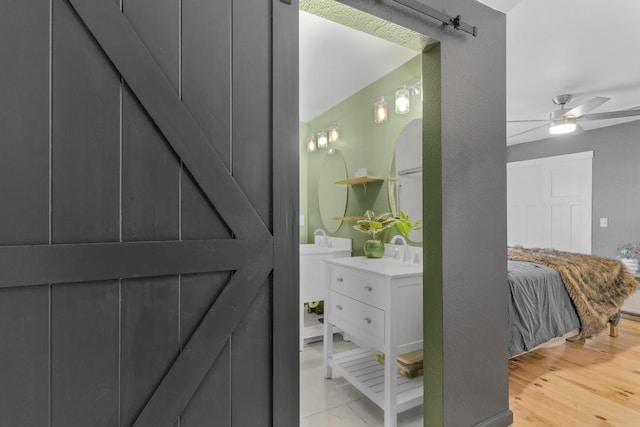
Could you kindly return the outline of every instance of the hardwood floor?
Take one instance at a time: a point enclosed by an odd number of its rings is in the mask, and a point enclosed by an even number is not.
[[[514,414],[514,427],[589,426],[640,426],[640,322],[624,318],[619,323],[619,336],[614,338],[608,336],[608,329],[594,338],[566,344],[554,348],[538,350],[509,360],[509,382],[510,408]]]

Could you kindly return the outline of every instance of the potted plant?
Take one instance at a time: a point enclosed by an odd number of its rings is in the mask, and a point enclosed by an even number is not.
[[[640,250],[638,245],[627,243],[618,246],[616,251],[618,258],[625,259],[630,259],[635,258],[640,254]]]
[[[409,235],[412,231],[416,230],[420,230],[423,228],[420,226],[421,220],[417,220],[412,222],[409,218],[406,213],[400,211],[396,219],[396,227],[401,234],[407,239],[409,239]]]
[[[364,253],[369,258],[381,258],[384,254],[384,244],[380,238],[381,234],[394,225],[398,220],[388,213],[377,215],[371,210],[367,210],[363,216],[364,218],[357,221],[356,225],[352,226],[357,230],[371,235],[371,239],[366,241],[364,247]]]

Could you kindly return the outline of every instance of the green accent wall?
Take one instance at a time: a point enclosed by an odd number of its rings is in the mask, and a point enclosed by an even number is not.
[[[353,178],[355,170],[366,167],[369,176],[384,177],[385,181],[366,184],[366,188],[362,185],[350,185],[348,189],[345,216],[361,216],[365,210],[370,209],[377,213],[390,212],[387,184],[389,175],[395,175],[394,164],[395,142],[402,129],[411,121],[422,116],[422,93],[411,96],[411,110],[409,114],[397,115],[394,110],[395,90],[400,86],[422,77],[422,55],[417,52],[415,57],[409,61],[307,123],[300,123],[300,171],[301,175],[300,200],[300,213],[305,216],[304,228],[300,229],[300,239],[302,243],[313,241],[313,231],[319,228],[325,229],[320,216],[318,194],[318,178],[326,156],[330,155],[328,149],[319,149],[315,152],[306,153],[306,138],[309,133],[314,133],[321,129],[327,129],[331,123],[340,123],[340,138],[338,142],[330,145],[329,149],[337,150],[344,159],[348,176]],[[354,221],[343,221],[338,230],[329,236],[353,238],[353,255],[363,255],[363,246],[369,235],[353,230]],[[387,123],[374,124],[374,102],[379,96],[384,96],[387,102],[388,114]],[[393,228],[387,232],[385,242],[399,232]]]

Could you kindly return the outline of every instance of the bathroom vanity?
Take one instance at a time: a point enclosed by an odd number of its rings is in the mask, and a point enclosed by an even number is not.
[[[300,258],[299,262],[300,270],[300,351],[302,351],[305,339],[319,337],[323,337],[323,324],[319,323],[311,326],[305,326],[304,321],[304,304],[310,302],[325,301],[325,269],[324,260],[329,259],[343,257],[350,257],[352,249],[352,240],[347,238],[341,238],[329,237],[325,236],[315,236],[315,244],[304,244],[300,245]]]
[[[395,427],[398,413],[423,403],[423,376],[410,379],[397,375],[396,357],[400,355],[423,347],[422,290],[422,265],[388,258],[372,259],[361,257],[327,259],[325,272],[326,288],[324,330],[324,362],[326,378],[342,376],[375,403],[384,410],[384,427]],[[333,352],[333,334],[336,329],[344,331],[360,348],[338,353]],[[384,353],[385,364],[378,362],[374,357],[374,349]]]

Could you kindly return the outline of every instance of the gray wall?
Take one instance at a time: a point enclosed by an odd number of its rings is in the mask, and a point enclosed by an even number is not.
[[[422,3],[453,16],[460,14],[463,21],[478,27],[478,38],[458,32],[429,18],[415,18],[409,13],[398,12],[394,1],[370,2],[343,0],[344,3],[375,11],[376,15],[423,33],[440,41],[440,93],[430,96],[441,96],[441,111],[425,111],[425,120],[435,127],[426,131],[442,137],[425,141],[424,165],[425,169],[425,271],[424,300],[426,369],[425,374],[425,426],[505,426],[511,423],[512,415],[508,408],[507,333],[506,222],[505,120],[506,116],[506,16],[473,0],[421,0]],[[440,179],[439,192],[426,180],[431,178]],[[435,175],[426,170],[431,167],[438,169]]]
[[[607,257],[616,257],[615,248],[623,242],[639,243],[640,239],[640,201],[638,187],[640,180],[640,120],[619,125],[587,131],[577,135],[546,139],[507,147],[507,158],[509,162],[561,155],[586,151],[594,151],[593,170],[592,250],[594,254]],[[608,218],[609,225],[606,229],[599,226],[599,218]]]

